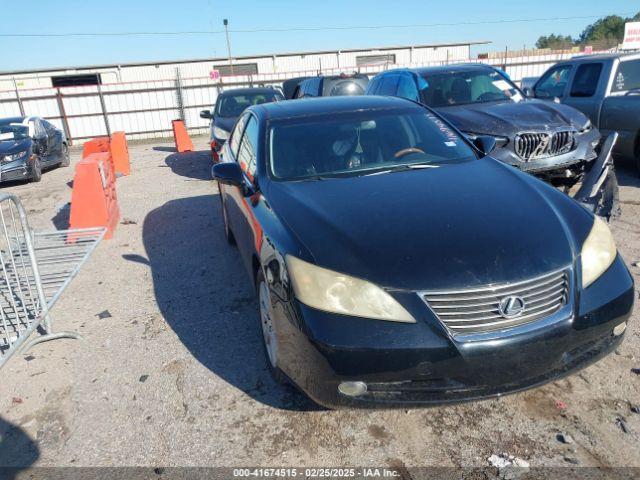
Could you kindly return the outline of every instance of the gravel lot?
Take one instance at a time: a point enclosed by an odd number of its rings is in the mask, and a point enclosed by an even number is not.
[[[371,411],[330,411],[319,409],[291,390],[276,385],[269,376],[261,348],[256,300],[237,251],[224,242],[216,187],[210,180],[210,159],[203,136],[194,140],[201,152],[180,155],[173,153],[173,143],[131,143],[132,175],[117,180],[122,220],[113,239],[102,243],[53,311],[54,328],[81,332],[84,341],[60,340],[39,345],[27,354],[16,355],[0,372],[0,466],[293,466],[388,466],[396,468],[419,466],[488,466],[488,456],[504,452],[525,459],[533,466],[640,466],[640,415],[631,409],[640,405],[640,376],[631,370],[640,367],[640,329],[638,301],[623,346],[614,354],[575,376],[531,391],[494,400],[437,408]],[[29,211],[32,228],[48,229],[65,218],[65,204],[70,200],[72,167],[46,172],[40,184],[9,184],[1,190],[18,194]],[[622,253],[639,285],[640,267],[630,265],[640,258],[640,181],[633,171],[618,169],[623,214],[612,227]],[[570,444],[558,441],[557,434],[570,435]],[[97,316],[108,310],[108,318]]]

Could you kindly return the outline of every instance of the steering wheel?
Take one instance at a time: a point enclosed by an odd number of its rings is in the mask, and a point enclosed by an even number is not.
[[[422,150],[418,148],[412,147],[403,149],[397,151],[394,155],[395,158],[400,158],[409,154],[414,154],[412,153],[420,154],[424,154],[426,153]]]

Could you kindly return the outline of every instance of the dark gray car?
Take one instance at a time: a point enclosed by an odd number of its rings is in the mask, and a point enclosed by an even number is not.
[[[209,110],[204,110],[200,112],[200,118],[211,119],[210,128],[210,143],[215,162],[217,161],[219,152],[226,141],[239,116],[243,113],[245,109],[253,105],[284,100],[284,96],[278,91],[272,88],[254,87],[226,90],[220,93],[216,101],[213,112]]]
[[[494,136],[498,148],[492,156],[524,171],[549,179],[580,179],[588,166],[597,156],[595,149],[600,141],[600,133],[584,114],[568,106],[527,98],[503,72],[489,66],[480,64],[464,64],[429,68],[393,70],[379,74],[372,79],[367,89],[367,94],[399,96],[422,103],[432,108],[472,139],[484,135]]]

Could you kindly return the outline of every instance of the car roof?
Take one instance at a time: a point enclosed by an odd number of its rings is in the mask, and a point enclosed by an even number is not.
[[[275,93],[280,94],[280,92],[273,88],[267,87],[247,87],[245,88],[239,88],[235,89],[223,90],[220,94],[220,96],[241,95],[251,94],[268,93],[272,94]]]
[[[564,61],[563,63],[567,62],[567,63],[575,61],[578,62],[582,62],[604,60],[614,60],[619,58],[622,59],[635,56],[640,58],[640,54],[636,53],[603,53],[599,54],[583,55],[573,57]]]
[[[3,118],[0,118],[0,122],[5,123],[18,123],[20,124],[24,122],[28,117],[7,117]]]
[[[455,64],[438,66],[414,68],[409,70],[414,72],[421,76],[427,74],[451,73],[456,72],[468,72],[484,70],[496,70],[493,66],[480,63],[466,63],[464,64]]]
[[[320,115],[325,115],[354,112],[364,110],[388,110],[413,108],[419,111],[424,111],[422,106],[408,100],[397,97],[363,96],[345,96],[323,97],[282,101],[252,106],[246,111],[253,111],[259,116],[271,120],[275,120]]]

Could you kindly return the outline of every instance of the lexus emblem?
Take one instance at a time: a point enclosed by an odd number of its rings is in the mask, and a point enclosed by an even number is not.
[[[498,304],[498,310],[501,316],[505,318],[510,319],[518,317],[524,312],[525,308],[525,304],[524,300],[520,297],[516,296],[509,296],[500,300]]]

